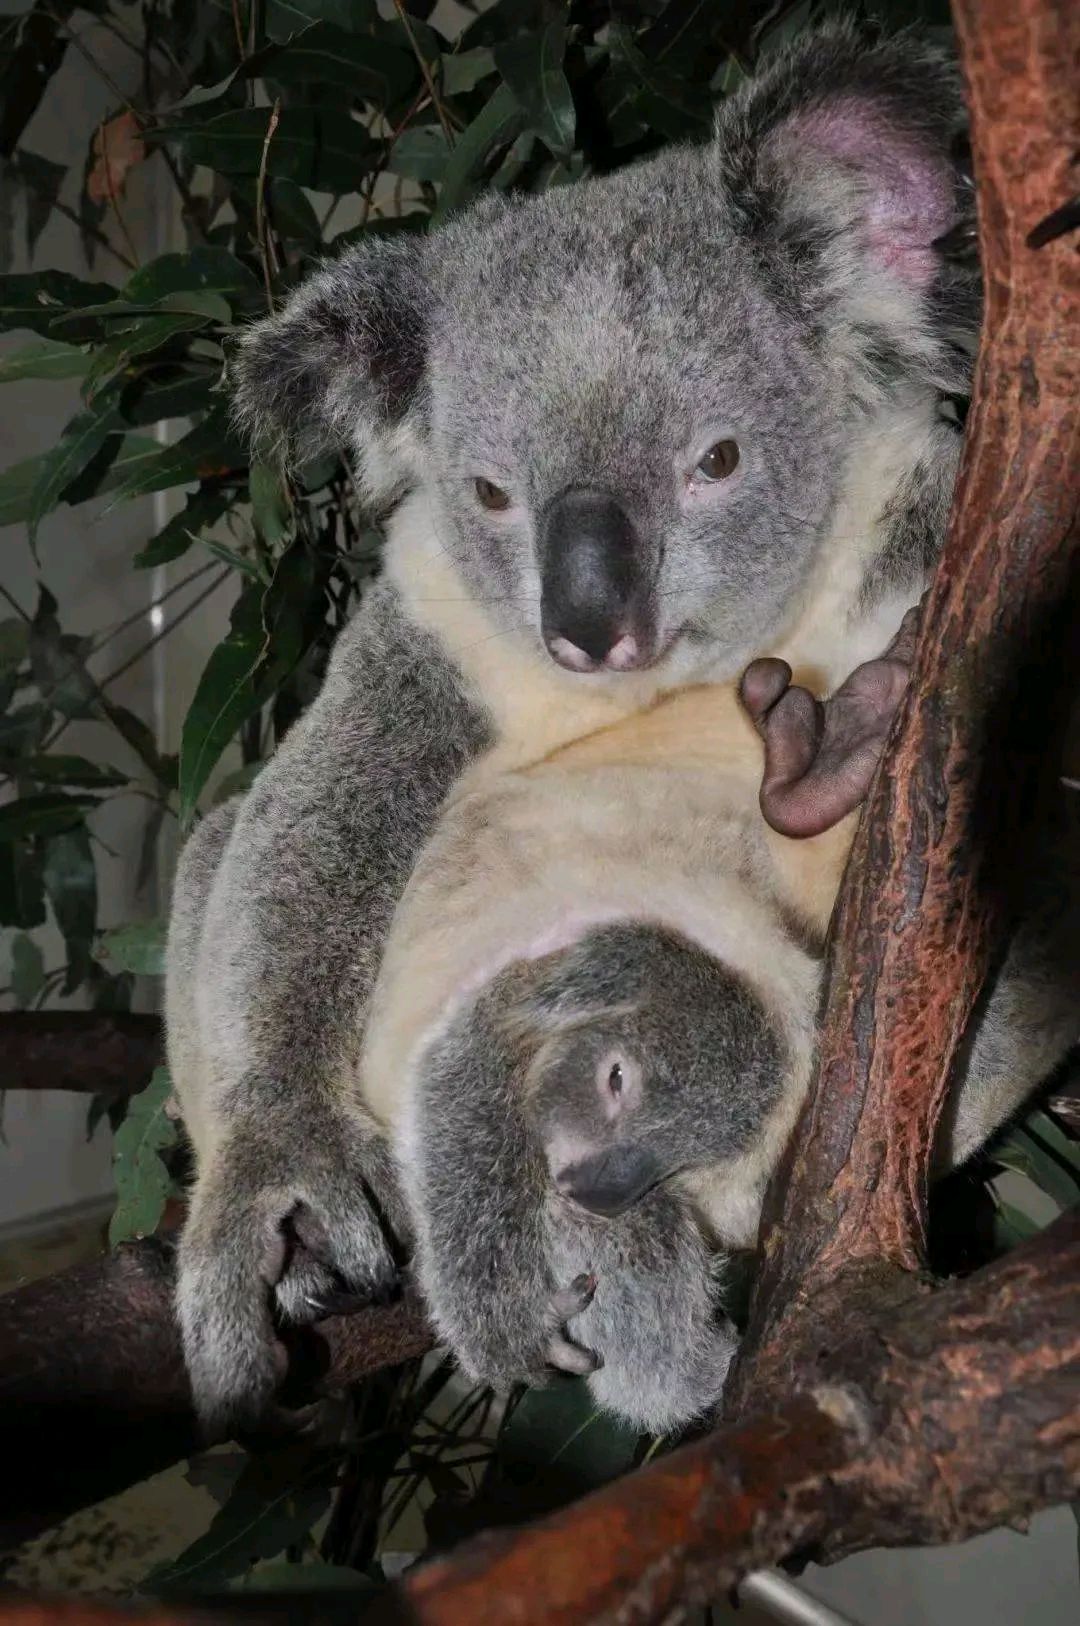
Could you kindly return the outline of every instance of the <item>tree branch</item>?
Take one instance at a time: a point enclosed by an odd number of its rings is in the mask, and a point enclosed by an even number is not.
[[[4,1055],[0,1088],[34,1090],[55,1089],[123,1098],[142,1090],[155,1066],[163,1059],[161,1020],[155,1015],[121,1012],[0,1012],[0,1054]]]
[[[0,1460],[10,1467],[0,1479],[0,1546],[23,1540],[78,1509],[114,1493],[200,1448],[172,1305],[172,1250],[166,1242],[150,1239],[122,1245],[106,1257],[0,1296]],[[316,1391],[339,1389],[375,1371],[426,1352],[433,1338],[414,1300],[387,1307],[374,1307],[351,1317],[332,1317],[292,1339],[296,1363]]]
[[[1025,243],[1031,229],[1065,193],[1075,122],[1080,13],[1062,0],[1033,0],[1009,9],[958,0],[955,9],[968,85],[987,298],[985,324],[961,469],[946,543],[923,614],[910,684],[863,814],[834,921],[819,1050],[806,1106],[766,1202],[762,1257],[746,1338],[727,1390],[733,1412],[769,1388],[780,1394],[793,1382],[803,1351],[872,1292],[888,1294],[890,1274],[920,1270],[924,1259],[926,1189],[934,1139],[958,1049],[1011,906],[1017,856],[1031,839],[1047,777],[1056,776],[1067,706],[1072,701],[1080,547],[1080,450],[1075,333],[1080,330],[1080,257],[1065,239],[1036,252]]]

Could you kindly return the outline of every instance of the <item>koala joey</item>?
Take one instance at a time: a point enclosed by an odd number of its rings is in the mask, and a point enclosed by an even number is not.
[[[365,1100],[393,1142],[415,1233],[414,1267],[435,1323],[472,1377],[502,1387],[538,1379],[546,1365],[587,1374],[596,1400],[650,1433],[687,1424],[717,1400],[735,1341],[722,1312],[724,1252],[754,1244],[762,1193],[802,1102],[810,1066],[824,935],[854,827],[850,815],[815,838],[796,842],[771,832],[754,805],[761,758],[730,687],[697,687],[517,772],[487,777],[482,763],[465,775],[417,863],[394,920],[370,1011],[360,1073]],[[1041,850],[1019,933],[976,1023],[942,1134],[940,1162],[959,1162],[1005,1120],[1080,1036],[1080,882],[1074,793],[1061,794],[1056,843]],[[867,727],[867,694],[900,694],[901,641],[836,695],[812,774],[799,721],[809,695],[777,694],[777,672],[755,665],[743,682],[767,739],[766,800],[784,778],[783,818],[799,827],[858,798],[867,754],[882,745],[891,707]]]
[[[385,1142],[358,1092],[358,1064],[367,1011],[390,919],[445,796],[477,757],[509,769],[634,714],[677,687],[733,680],[754,654],[783,656],[825,695],[886,643],[921,590],[943,533],[960,442],[942,395],[965,389],[979,299],[973,278],[934,247],[960,212],[950,139],[964,115],[954,67],[911,36],[879,40],[833,24],[806,35],[720,106],[713,136],[613,174],[531,197],[488,197],[431,235],[371,239],[322,267],[243,340],[233,363],[235,408],[261,454],[301,462],[330,445],[348,446],[364,498],[389,514],[383,575],[337,643],[322,691],[243,800],[196,830],[179,862],[169,943],[166,1010],[170,1064],[196,1153],[196,1176],[179,1250],[177,1307],[197,1410],[212,1434],[255,1420],[271,1402],[282,1370],[276,1321],[316,1314],[329,1293],[384,1291],[395,1279],[394,1233],[407,1226]]]

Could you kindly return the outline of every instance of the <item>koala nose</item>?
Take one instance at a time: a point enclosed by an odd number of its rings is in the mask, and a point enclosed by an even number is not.
[[[563,492],[549,507],[540,538],[542,634],[553,659],[573,671],[586,672],[602,667],[614,671],[628,671],[647,664],[651,650],[652,632],[645,568],[644,548],[627,514],[612,494],[584,486]]]
[[[557,1190],[588,1211],[602,1216],[613,1217],[625,1212],[661,1178],[662,1170],[656,1157],[643,1145],[620,1144],[560,1170],[554,1175]]]

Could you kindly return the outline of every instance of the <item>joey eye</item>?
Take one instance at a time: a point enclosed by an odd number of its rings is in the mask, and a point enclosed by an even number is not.
[[[733,473],[740,460],[740,450],[737,442],[731,438],[717,441],[697,463],[697,472],[701,474],[705,480],[714,482],[725,479]]]
[[[508,493],[498,486],[484,478],[478,476],[474,482],[476,494],[481,504],[490,511],[504,511],[510,507],[510,498]]]
[[[621,1096],[624,1085],[624,1076],[622,1067],[620,1063],[616,1062],[611,1065],[607,1080],[608,1088],[613,1097],[617,1098]]]

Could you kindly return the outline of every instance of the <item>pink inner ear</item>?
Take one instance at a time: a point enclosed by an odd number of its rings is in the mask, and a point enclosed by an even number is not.
[[[859,170],[871,188],[866,217],[868,245],[874,257],[912,285],[923,285],[933,276],[938,262],[930,244],[953,224],[956,210],[947,166],[914,137],[889,126],[877,109],[848,98],[791,119],[783,133],[806,156],[808,151]]]

